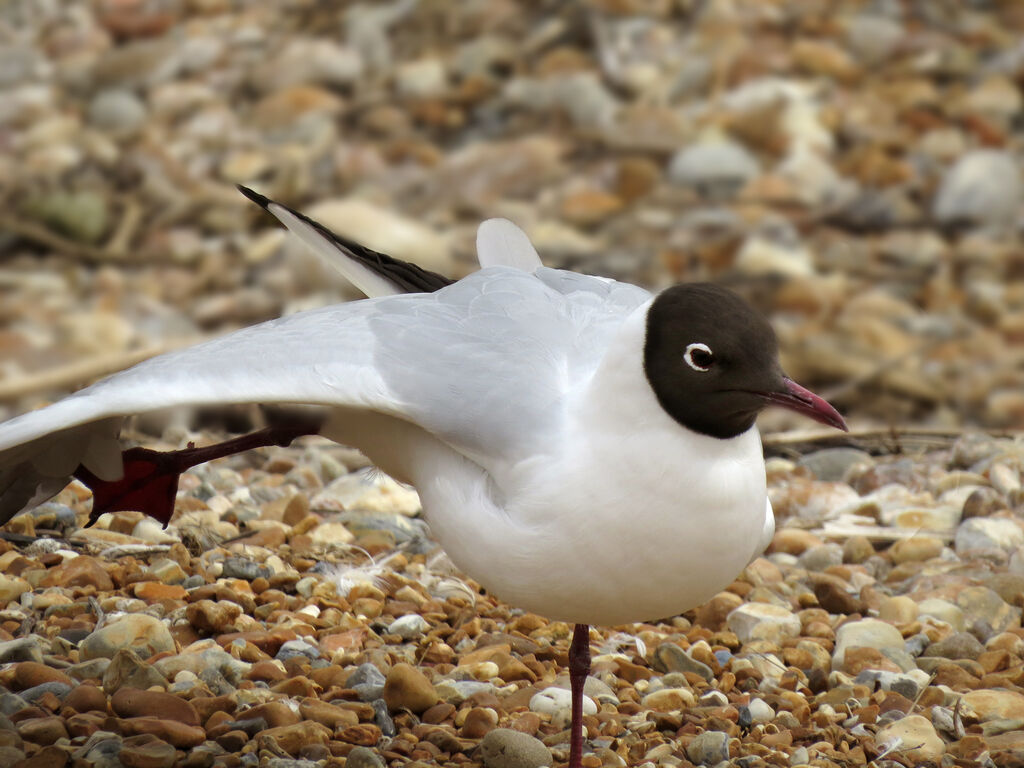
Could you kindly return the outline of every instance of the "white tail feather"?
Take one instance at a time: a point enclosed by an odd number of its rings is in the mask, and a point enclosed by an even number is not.
[[[327,239],[314,228],[278,204],[270,203],[267,208],[286,228],[328,264],[339,272],[369,298],[399,294],[405,292],[385,278],[370,270],[348,254],[345,250]]]
[[[476,241],[478,256],[481,267],[498,266],[513,267],[528,272],[532,272],[542,265],[541,259],[524,231],[508,219],[494,218],[482,222],[478,229]]]

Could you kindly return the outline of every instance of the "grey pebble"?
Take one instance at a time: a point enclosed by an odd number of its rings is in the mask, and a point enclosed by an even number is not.
[[[199,574],[195,574],[188,577],[181,583],[182,587],[188,590],[197,588],[206,584],[205,578]]]
[[[718,731],[707,731],[698,735],[687,748],[687,755],[692,762],[699,765],[715,765],[729,759],[729,751],[728,747],[729,739],[728,734]]]
[[[952,659],[970,659],[975,660],[985,650],[983,645],[971,634],[964,632],[959,632],[929,645],[926,650],[928,656],[934,656]]]
[[[0,664],[24,661],[32,661],[43,664],[43,657],[41,648],[37,639],[33,636],[4,642],[0,642]]]
[[[109,658],[101,657],[72,665],[64,670],[65,673],[78,680],[98,679],[102,679],[111,662]]]
[[[72,755],[76,762],[80,761],[91,768],[123,768],[119,756],[122,746],[122,736],[103,730],[92,733],[85,743],[75,751]]]
[[[236,688],[226,677],[219,668],[208,668],[201,671],[198,677],[215,695],[229,695],[235,692]]]
[[[808,548],[799,556],[798,563],[801,567],[809,571],[821,572],[832,566],[841,565],[843,561],[843,547],[837,544],[823,544]]]
[[[699,675],[710,683],[714,678],[714,673],[706,664],[694,659],[675,643],[667,642],[659,645],[655,652],[655,660],[658,667],[663,668],[665,672],[691,672]]]
[[[725,138],[718,140],[711,140],[693,144],[682,149],[672,158],[668,170],[668,178],[676,184],[693,188],[710,199],[719,200],[731,198],[747,182],[760,174],[760,167],[756,158],[743,145]]]
[[[4,715],[11,715],[28,707],[30,705],[23,698],[16,694],[8,692],[4,692],[0,694],[0,712]]]
[[[285,661],[291,658],[302,657],[312,660],[320,658],[320,649],[309,644],[302,639],[286,641],[280,648],[275,658],[279,661]]]
[[[255,717],[233,721],[229,721],[225,724],[229,729],[242,731],[252,738],[262,731],[268,729],[268,724],[264,718],[260,717]]]
[[[73,529],[78,526],[75,512],[68,506],[54,502],[48,502],[29,511],[37,528],[46,528],[62,530]]]
[[[361,746],[357,746],[349,752],[346,761],[346,768],[384,768],[385,764],[381,757],[373,750],[369,748]]]
[[[884,726],[902,719],[907,715],[898,709],[893,709],[885,712],[880,715],[877,720],[877,724],[880,726]]]
[[[381,697],[371,702],[375,713],[374,722],[381,729],[382,735],[388,738],[394,737],[397,733],[397,729],[393,720],[388,710],[386,702]]]
[[[962,589],[957,596],[956,602],[963,612],[967,629],[984,643],[991,637],[1019,625],[1021,617],[1021,609],[1008,604],[994,591],[986,587],[976,586]]]
[[[62,701],[72,689],[70,685],[56,681],[39,684],[30,688],[22,690],[19,694],[22,698],[31,703],[35,703],[37,699],[50,692]]]
[[[362,701],[371,701],[381,698],[385,681],[385,676],[373,664],[365,663],[358,667],[347,679],[346,684],[349,688],[356,691]]]
[[[991,149],[976,149],[967,152],[946,172],[934,201],[933,214],[938,223],[950,225],[977,225],[1008,226],[1015,222],[1024,194],[1018,160],[1009,152]]]
[[[248,559],[239,557],[228,557],[223,564],[222,578],[236,578],[248,581],[252,581],[258,577],[268,578],[272,575],[272,571],[268,568]]]
[[[541,741],[528,734],[510,729],[499,728],[490,731],[484,736],[479,748],[483,763],[486,768],[539,768],[552,765],[551,751]]]
[[[1007,518],[973,517],[962,522],[957,528],[954,541],[954,548],[958,555],[972,550],[999,549],[1010,551],[1024,544],[1024,532],[1016,522]]]
[[[130,138],[138,132],[146,119],[147,111],[145,104],[132,91],[121,89],[111,89],[102,91],[94,96],[88,107],[89,122],[98,129],[118,138]]]
[[[906,639],[904,645],[904,650],[912,656],[916,657],[921,655],[927,649],[931,642],[930,638],[925,633],[918,633]]]
[[[821,481],[834,482],[843,481],[852,468],[859,465],[869,465],[873,463],[873,459],[867,452],[857,449],[845,447],[839,447],[819,450],[801,457],[798,461],[798,465],[807,468]]]

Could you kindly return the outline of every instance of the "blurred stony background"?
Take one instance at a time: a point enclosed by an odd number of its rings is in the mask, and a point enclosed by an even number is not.
[[[604,0],[331,2],[327,0],[0,0],[0,418],[38,405],[153,353],[354,293],[233,188],[246,183],[373,247],[455,276],[472,269],[475,226],[485,216],[507,216],[527,229],[547,263],[659,286],[705,278],[729,283],[772,316],[790,373],[840,405],[873,451],[821,447],[784,414],[766,413],[768,486],[779,529],[767,553],[703,607],[652,623],[592,628],[585,768],[1024,766],[1024,441],[961,429],[1024,429],[1024,254],[1021,250],[1024,4],[1018,0]],[[568,759],[565,663],[570,626],[512,608],[453,570],[430,537],[414,492],[376,473],[357,452],[314,438],[201,466],[182,476],[174,523],[165,531],[138,511],[107,514],[86,530],[91,495],[78,483],[0,530],[0,765],[24,768],[399,768],[538,768]],[[221,436],[152,419],[127,433],[163,449]],[[914,433],[886,436],[889,426],[913,426]]]
[[[771,315],[782,340],[785,364],[793,377],[823,389],[859,425],[1024,427],[1024,259],[1021,247],[1021,175],[1024,5],[1016,1],[600,0],[565,2],[398,0],[390,2],[191,0],[6,0],[0,14],[0,416],[29,408],[146,354],[352,293],[232,188],[247,184],[379,249],[456,276],[472,268],[474,226],[486,216],[506,216],[527,229],[547,263],[662,286],[677,280],[716,279],[734,286]],[[774,414],[769,429],[791,423]]]

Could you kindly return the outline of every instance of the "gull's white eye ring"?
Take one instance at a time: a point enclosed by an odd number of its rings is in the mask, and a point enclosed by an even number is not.
[[[703,343],[696,342],[689,344],[686,348],[684,355],[684,359],[687,364],[696,371],[705,372],[709,370],[715,359],[710,347]]]

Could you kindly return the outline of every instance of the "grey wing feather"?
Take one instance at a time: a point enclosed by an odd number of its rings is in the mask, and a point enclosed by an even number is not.
[[[414,422],[495,473],[541,448],[556,425],[564,394],[591,374],[619,323],[649,295],[631,286],[541,268],[533,275],[506,266],[481,271],[434,293],[383,297],[318,309],[258,325],[188,349],[157,357],[98,383],[58,403],[0,425],[0,520],[53,489],[54,478],[66,478],[81,462],[102,476],[118,476],[116,437],[123,416],[176,405],[244,403],[310,403],[373,410]]]

